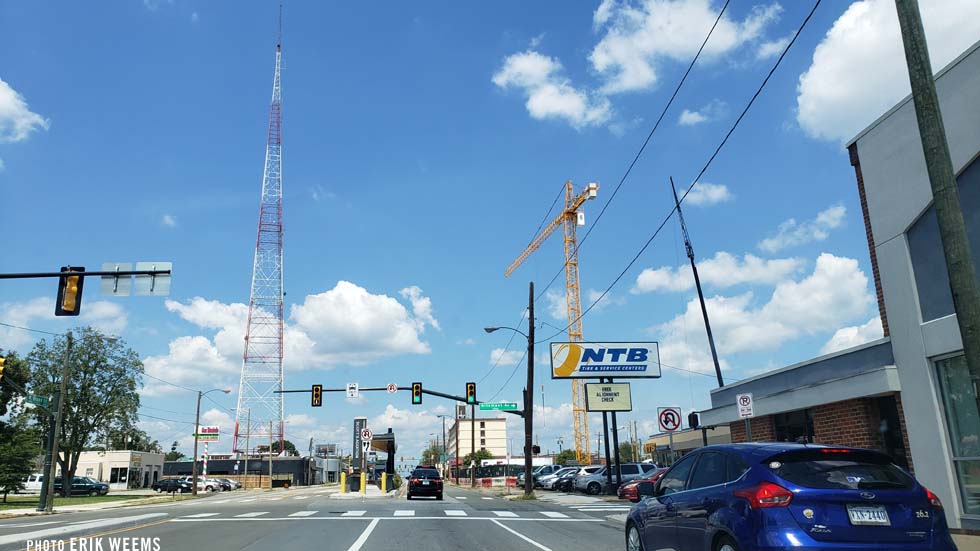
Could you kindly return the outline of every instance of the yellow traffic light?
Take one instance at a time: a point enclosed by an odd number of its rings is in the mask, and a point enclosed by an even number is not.
[[[3,376],[4,366],[6,359],[7,358],[1,357],[0,358],[0,381],[2,381]]]
[[[322,385],[316,384],[312,386],[312,407],[322,407]]]
[[[412,385],[412,405],[418,405],[422,403],[422,382],[414,382]]]
[[[79,315],[84,281],[84,276],[80,274],[85,271],[85,267],[62,267],[60,271],[70,275],[59,278],[59,285],[56,307],[55,316],[75,316]]]
[[[466,402],[469,404],[476,404],[476,383],[472,382],[468,382],[466,385]]]

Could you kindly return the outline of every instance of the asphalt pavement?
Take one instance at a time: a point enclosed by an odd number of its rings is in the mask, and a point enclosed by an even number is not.
[[[181,549],[206,549],[213,551],[311,549],[361,551],[400,549],[441,550],[519,550],[590,551],[623,548],[623,516],[629,504],[608,503],[595,498],[540,492],[536,501],[509,500],[489,493],[447,486],[445,500],[392,498],[365,499],[357,497],[338,499],[332,490],[320,486],[269,492],[226,492],[200,500],[47,516],[24,517],[0,521],[0,550],[58,551],[73,550],[163,551]]]

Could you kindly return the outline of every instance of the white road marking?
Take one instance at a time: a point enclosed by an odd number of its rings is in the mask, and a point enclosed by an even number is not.
[[[188,515],[183,518],[200,518],[216,516],[220,513],[199,513],[201,514]]]
[[[631,508],[582,508],[576,510],[583,512],[606,512],[625,511],[629,511]]]
[[[311,496],[297,496],[292,499],[300,500],[307,499]]]
[[[268,512],[263,512],[259,511],[261,512],[252,512],[236,515],[235,516],[235,517],[240,518],[248,518],[257,517],[263,515],[268,514]]]
[[[218,500],[209,502],[209,503],[216,504],[225,503],[231,501],[230,499],[225,499],[221,500]]]
[[[327,517],[323,516],[315,516],[311,517],[293,517],[248,518],[218,517],[200,519],[176,518],[171,521],[176,523],[215,522],[235,522],[284,521],[294,522],[304,520],[311,521],[336,521],[365,520],[405,521],[424,520],[450,520],[447,516],[407,517],[372,517],[342,518],[342,516]],[[572,523],[607,522],[603,519],[597,518],[518,518],[505,519],[506,522],[521,522],[525,521],[538,523],[545,522]],[[496,518],[467,516],[465,517],[452,517],[451,520],[461,521],[486,521],[497,522]]]
[[[239,502],[242,503],[251,502],[256,500],[256,498],[252,498],[248,499],[244,499]]]
[[[491,519],[491,522],[510,532],[525,541],[544,551],[552,551],[551,549],[533,540],[514,530],[495,519]]]
[[[515,513],[510,511],[491,511],[498,517],[503,517],[514,518],[519,516]]]
[[[485,500],[491,500],[494,498],[490,497],[483,497],[480,499]]]
[[[366,510],[351,510],[343,513],[341,516],[346,517],[358,517],[362,516],[366,514]]]
[[[467,497],[463,496],[458,496],[460,497],[456,497],[456,499],[464,500],[468,499]]]
[[[304,511],[300,511],[293,513],[288,516],[292,517],[302,517],[311,516],[317,513],[319,511],[311,510],[308,510]]]
[[[466,512],[461,510],[445,510],[444,513],[448,516],[467,516]]]
[[[377,519],[372,520],[366,528],[357,539],[352,544],[348,549],[348,551],[359,551],[362,547],[379,522],[379,519],[375,518]]]
[[[31,527],[40,526],[53,524],[57,524],[59,521],[49,521],[47,522],[32,523],[14,524],[3,524],[0,528],[8,528]],[[69,523],[72,524],[79,524],[86,523],[92,521],[83,521],[76,523]]]
[[[120,524],[135,523],[161,517],[167,517],[166,513],[151,513],[148,514],[91,521],[87,523],[68,526],[55,527],[37,531],[12,534],[0,536],[0,545],[3,545],[35,539],[45,539],[76,531],[105,527]]]
[[[395,510],[394,512],[394,516],[398,517],[405,516],[415,516],[415,510]]]
[[[563,513],[558,512],[546,511],[542,511],[541,514],[550,518],[568,518],[568,516]]]
[[[272,497],[270,498],[266,498],[265,501],[276,501],[281,500],[284,498],[282,497]]]

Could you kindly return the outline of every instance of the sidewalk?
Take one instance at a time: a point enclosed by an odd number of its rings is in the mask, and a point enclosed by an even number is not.
[[[953,534],[953,538],[959,550],[960,551],[980,551],[980,536],[963,535]]]
[[[338,487],[336,491],[329,494],[329,498],[334,499],[360,500],[369,499],[381,499],[393,497],[399,495],[401,489],[392,490],[385,494],[381,492],[380,488],[371,483],[365,489],[365,493],[353,492],[341,493]]]

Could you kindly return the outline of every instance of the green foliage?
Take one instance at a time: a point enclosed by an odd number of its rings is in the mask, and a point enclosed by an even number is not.
[[[26,418],[11,415],[6,421],[0,421],[0,491],[3,495],[3,501],[6,501],[8,493],[23,490],[23,479],[32,472],[34,458],[42,452],[39,444],[40,434],[38,430],[30,426]],[[27,363],[13,352],[0,351],[0,355],[6,358],[3,381],[0,385],[0,416],[4,416],[13,409],[11,401],[21,393],[15,391],[11,382],[23,388],[27,385],[29,374]]]
[[[563,465],[569,462],[576,460],[576,454],[574,449],[565,449],[554,457],[554,463],[556,464]]]
[[[621,443],[619,447],[620,461],[624,463],[635,462],[639,460],[636,456],[635,451],[633,447],[630,443]]]
[[[283,448],[284,448],[288,455],[299,455],[299,454],[294,444],[288,440],[284,440]],[[272,449],[273,453],[277,453],[280,451],[279,448],[280,442],[276,441],[272,443]]]
[[[442,446],[433,442],[429,447],[422,452],[421,457],[421,464],[428,465],[434,465],[440,463],[440,458],[442,451]]]
[[[66,493],[70,488],[70,482],[75,474],[80,454],[87,448],[96,446],[111,436],[112,427],[135,427],[140,400],[138,390],[141,386],[144,369],[138,354],[126,346],[122,339],[108,340],[97,329],[86,327],[77,330],[68,365],[68,375],[59,442],[60,452],[57,459],[62,472],[66,474]],[[29,390],[33,393],[48,396],[53,395],[58,389],[68,343],[68,337],[58,337],[51,342],[40,340],[28,356],[31,369]],[[43,426],[45,420],[43,414],[35,412],[34,417]]]
[[[395,473],[392,476],[392,488],[390,489],[399,489],[403,482],[401,477],[399,474]]]
[[[468,468],[473,461],[478,468],[480,466],[482,460],[492,459],[494,457],[492,453],[485,449],[480,449],[474,453],[465,455],[462,459],[462,464],[463,468]]]
[[[165,461],[176,461],[184,457],[184,453],[177,451],[178,441],[174,441],[171,447],[170,451],[165,454]]]
[[[4,367],[2,383],[0,381],[0,417],[5,416],[8,412],[8,410],[11,400],[20,393],[15,390],[14,383],[22,388],[26,387],[29,376],[29,370],[28,365],[23,359],[19,358],[16,352],[0,350],[0,357],[5,357],[6,361]]]

